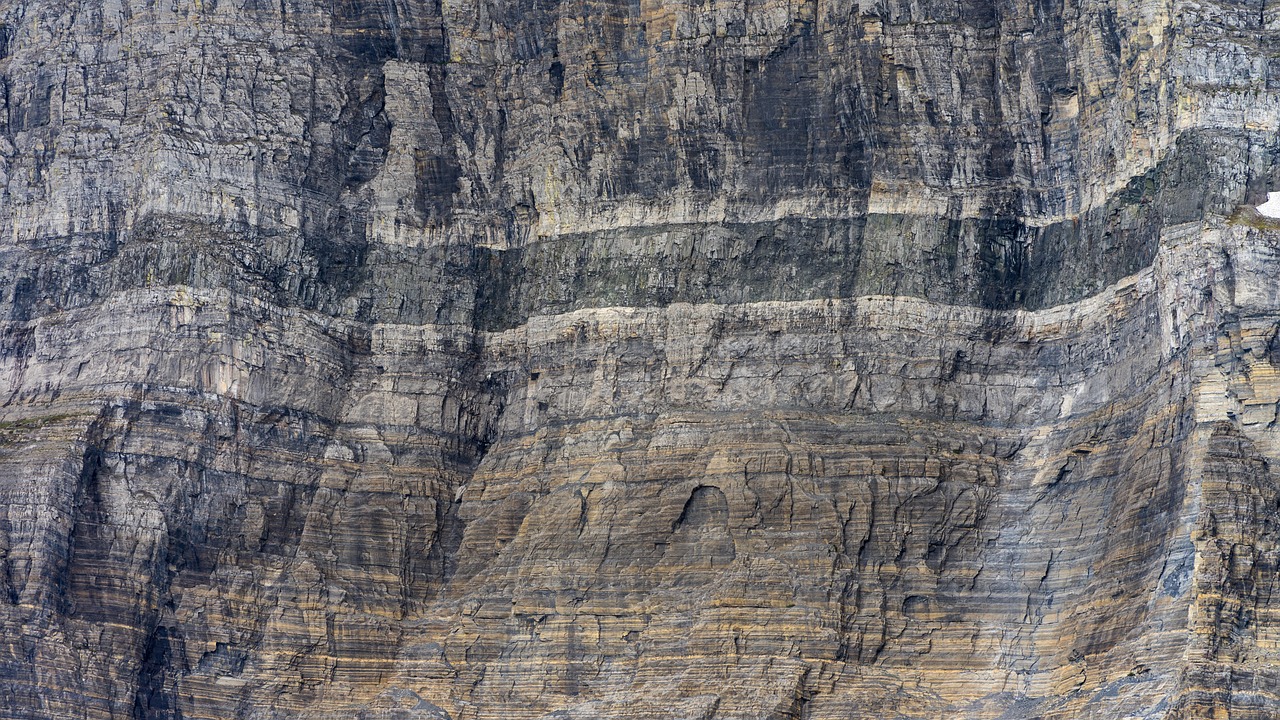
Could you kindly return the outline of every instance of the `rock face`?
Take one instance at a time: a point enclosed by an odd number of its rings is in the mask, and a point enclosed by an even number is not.
[[[333,720],[1065,718],[1275,718],[1280,709],[1280,320],[1280,226],[1250,209],[1280,187],[1280,6],[1270,0],[660,0],[564,2],[533,0],[0,0],[0,718]]]

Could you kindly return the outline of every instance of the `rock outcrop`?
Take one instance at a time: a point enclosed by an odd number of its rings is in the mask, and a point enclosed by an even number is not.
[[[1275,718],[1280,711],[1280,403],[1280,224],[1251,210],[1280,185],[1280,6],[1269,0],[946,0],[640,0],[631,3],[510,0],[0,0],[0,718],[478,720],[532,718],[986,719]]]

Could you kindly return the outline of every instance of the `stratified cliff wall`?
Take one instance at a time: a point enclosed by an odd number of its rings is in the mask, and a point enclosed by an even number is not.
[[[1175,0],[631,0],[0,0],[0,717],[18,719],[480,720],[634,718],[683,720],[1273,718],[1280,714],[1280,342],[1280,227],[1251,209],[1280,184],[1280,4]]]

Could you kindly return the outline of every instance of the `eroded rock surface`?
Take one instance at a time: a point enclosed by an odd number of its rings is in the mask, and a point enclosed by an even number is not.
[[[1280,9],[1273,2],[772,0],[581,2],[370,0],[0,0],[0,718],[456,720],[543,718],[977,719],[1276,718],[1280,694],[1280,477],[1280,225],[1253,210],[1280,187]]]

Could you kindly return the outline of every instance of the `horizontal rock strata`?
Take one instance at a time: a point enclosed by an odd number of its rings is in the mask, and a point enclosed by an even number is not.
[[[1260,2],[774,1],[582,2],[0,0],[0,718],[459,720],[543,718],[977,719],[1273,718],[1280,703],[1279,496],[1270,463],[1280,455],[1280,226],[1251,209],[1280,186],[1280,10]]]

